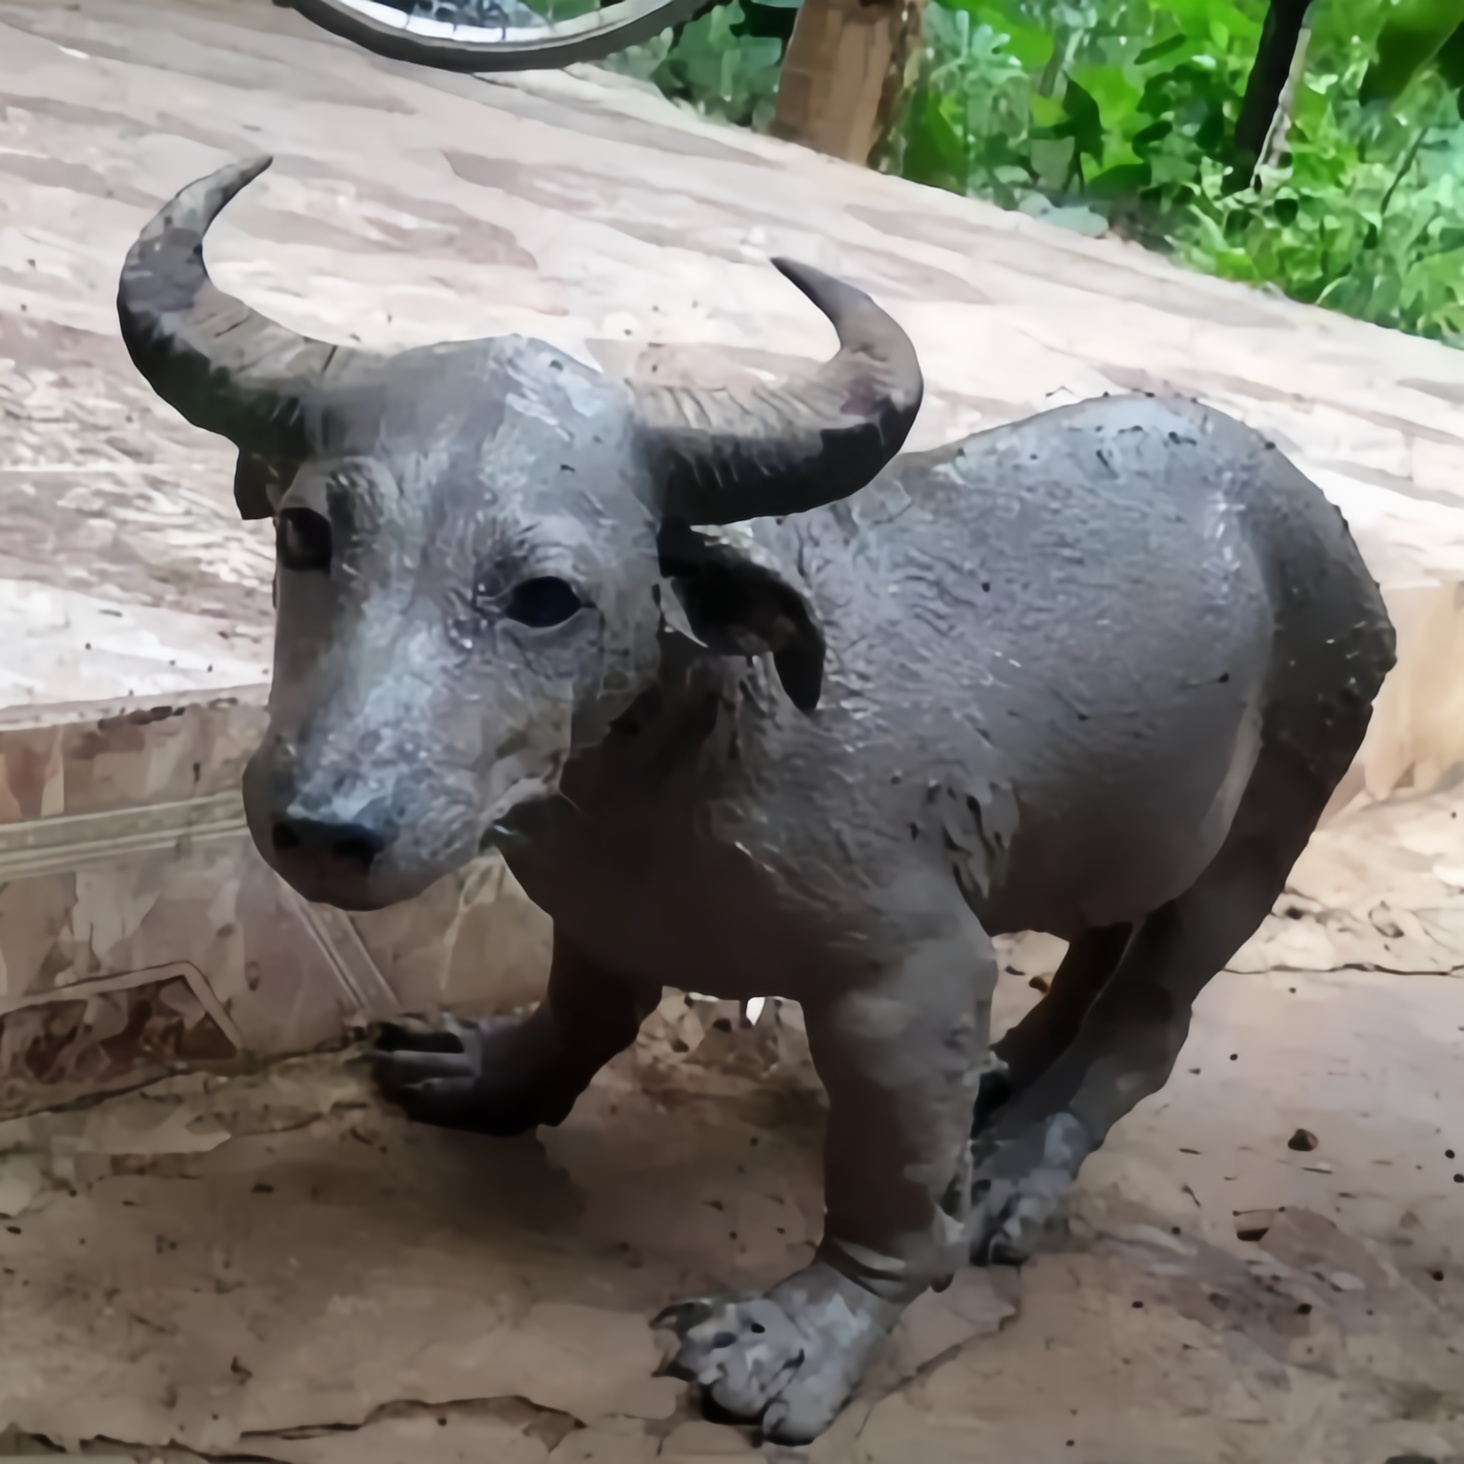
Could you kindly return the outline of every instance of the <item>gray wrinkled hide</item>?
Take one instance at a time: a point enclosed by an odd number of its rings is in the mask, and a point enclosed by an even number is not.
[[[143,237],[123,277],[123,333],[141,369],[195,421],[240,443],[240,507],[277,517],[279,619],[270,730],[244,781],[250,827],[265,858],[306,897],[363,910],[410,897],[494,845],[556,928],[548,998],[529,1019],[387,1034],[377,1058],[383,1089],[418,1119],[502,1135],[562,1120],[601,1066],[629,1044],[664,986],[798,999],[829,1100],[826,1232],[815,1261],[759,1299],[691,1302],[667,1317],[682,1335],[675,1366],[721,1408],[786,1443],[810,1440],[830,1423],[909,1301],[967,1260],[1020,1261],[1042,1238],[1084,1160],[1135,1102],[1163,1085],[1185,1038],[1192,1000],[1263,920],[1357,748],[1394,650],[1388,617],[1339,514],[1293,466],[1250,429],[1190,401],[1095,399],[891,464],[871,485],[827,506],[708,531],[666,516],[678,506],[820,502],[875,474],[913,418],[920,379],[908,342],[861,295],[804,273],[841,319],[842,358],[799,398],[767,393],[748,403],[643,398],[540,344],[510,338],[369,358],[289,337],[206,283],[198,219],[260,170],[253,164],[197,186]],[[990,936],[1031,928],[1072,942],[1047,999],[1001,1042],[983,1082],[995,967]]]
[[[354,523],[331,578],[282,575],[274,740],[250,770],[250,808],[267,854],[269,821],[287,807],[333,823],[384,821],[394,839],[369,875],[328,896],[365,904],[409,896],[488,839],[556,924],[551,1001],[524,1029],[499,1025],[457,1056],[401,1046],[383,1060],[388,1089],[422,1118],[500,1131],[558,1119],[667,983],[730,997],[776,994],[802,1001],[830,1102],[827,1238],[815,1267],[763,1301],[715,1307],[686,1322],[680,1367],[724,1407],[789,1440],[815,1435],[836,1412],[904,1303],[976,1249],[1019,1258],[1109,1124],[1168,1074],[1196,991],[1261,921],[1357,745],[1393,649],[1388,621],[1338,513],[1257,434],[1197,404],[1133,398],[1092,401],[897,463],[869,488],[830,508],[699,535],[656,526],[643,509],[614,388],[532,346],[498,344],[467,391],[466,362],[433,391],[393,388],[402,418],[372,406],[335,434],[342,450],[374,455],[331,512]],[[1083,944],[1089,932],[1148,930],[1178,911],[1198,951],[1138,965],[1083,994],[1134,992],[1129,1013],[1085,1059],[1073,1029],[1055,1043],[966,1148],[994,976],[989,935],[1037,928]],[[594,607],[557,630],[530,631],[471,611],[474,578],[502,585],[531,572],[565,575]],[[1263,787],[1242,831],[1255,878],[1210,877],[1262,762],[1291,792]],[[304,471],[284,501],[333,492],[325,459]],[[784,689],[820,685],[816,711],[800,712]],[[1079,1065],[1055,1097],[1040,1095],[1063,1058]],[[669,585],[678,607],[679,635],[656,610]],[[735,654],[778,643],[780,662]]]
[[[553,783],[570,752],[572,735],[594,743],[656,673],[658,609],[648,587],[656,562],[654,514],[638,496],[640,467],[624,389],[538,344],[511,339],[407,353],[354,387],[337,389],[307,413],[312,453],[276,504],[284,534],[291,510],[321,515],[330,525],[330,567],[316,572],[279,571],[276,594],[279,619],[270,739],[250,768],[244,790],[255,836],[268,857],[280,863],[272,832],[282,817],[371,830],[386,846],[363,885],[356,865],[313,862],[308,849],[281,870],[308,894],[346,905],[381,905],[413,895],[475,854],[499,812],[514,799]],[[493,610],[515,584],[535,575],[555,575],[590,591],[595,608],[559,632],[527,631]]]

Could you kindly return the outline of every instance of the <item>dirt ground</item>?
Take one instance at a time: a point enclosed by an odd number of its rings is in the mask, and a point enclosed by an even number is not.
[[[760,1458],[749,1436],[702,1421],[682,1384],[655,1375],[662,1353],[649,1321],[666,1303],[710,1290],[759,1288],[802,1262],[817,1234],[820,1104],[794,1008],[770,1008],[749,1028],[735,1010],[674,994],[561,1130],[509,1144],[411,1127],[377,1102],[354,1055],[313,1056],[244,1077],[192,1076],[88,1108],[9,1123],[0,1137],[0,1418],[13,1453],[56,1449],[126,1460],[254,1459],[296,1464],[517,1463]],[[1003,1460],[1005,1464],[1376,1464],[1464,1460],[1464,1052],[1464,790],[1353,808],[1317,836],[1276,915],[1200,1002],[1192,1035],[1166,1091],[1139,1107],[1085,1170],[1067,1234],[1021,1273],[971,1271],[914,1310],[870,1390],[806,1456],[814,1464]],[[1006,1021],[1033,1002],[1061,947],[1030,938],[1007,946],[1000,1007]]]

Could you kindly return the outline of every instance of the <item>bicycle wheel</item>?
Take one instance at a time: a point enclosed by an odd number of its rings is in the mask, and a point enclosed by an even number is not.
[[[319,26],[382,57],[456,72],[487,73],[556,68],[600,59],[690,19],[706,8],[709,0],[624,0],[565,19],[546,18],[520,0],[402,0],[400,4],[371,0],[275,0],[294,9]]]

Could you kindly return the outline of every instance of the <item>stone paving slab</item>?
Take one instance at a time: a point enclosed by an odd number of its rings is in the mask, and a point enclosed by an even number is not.
[[[180,185],[232,158],[273,150],[277,166],[232,206],[209,243],[219,281],[300,330],[382,348],[510,331],[536,335],[610,371],[647,370],[654,343],[686,373],[775,372],[828,349],[827,327],[765,262],[783,252],[851,277],[896,313],[920,348],[930,394],[911,443],[918,447],[1105,390],[1176,389],[1200,395],[1268,431],[1346,511],[1389,594],[1427,592],[1433,615],[1464,581],[1464,354],[1191,273],[1120,241],[1085,239],[1026,218],[705,122],[634,83],[593,71],[493,81],[420,72],[361,54],[264,1],[0,0],[0,628],[0,702],[36,704],[234,686],[267,676],[269,530],[234,519],[229,448],[185,425],[137,379],[117,338],[113,304],[118,266],[138,227]]]

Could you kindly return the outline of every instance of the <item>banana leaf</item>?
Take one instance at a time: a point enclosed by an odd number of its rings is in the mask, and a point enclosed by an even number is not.
[[[1362,83],[1360,98],[1364,103],[1390,101],[1399,97],[1417,74],[1437,58],[1464,24],[1464,0],[1403,0],[1383,27],[1377,43],[1378,57],[1369,68]]]

